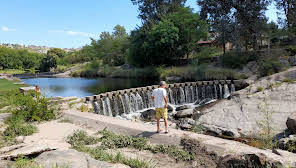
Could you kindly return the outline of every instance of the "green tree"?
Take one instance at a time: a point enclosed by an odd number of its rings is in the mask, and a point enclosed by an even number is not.
[[[191,8],[185,7],[181,7],[176,10],[176,12],[170,14],[166,17],[165,18],[172,22],[179,30],[179,47],[181,50],[180,55],[177,57],[181,57],[187,54],[187,59],[192,50],[197,47],[197,43],[200,39],[204,38],[203,39],[207,38],[208,27],[206,23],[206,22],[200,20],[200,18],[198,14],[193,12]]]
[[[145,27],[146,26],[148,25],[149,27],[161,20],[162,17],[170,13],[171,13],[175,12],[178,8],[184,6],[187,0],[131,0],[134,5],[138,5],[139,15],[138,17],[143,21]]]
[[[57,48],[52,48],[47,51],[47,55],[58,56],[59,58],[63,58],[66,54],[66,53],[63,49]]]
[[[201,8],[202,13],[201,14],[204,18],[208,19],[208,21],[212,22],[212,25],[219,35],[224,37],[219,39],[224,43],[223,41],[231,39],[238,49],[244,44],[248,49],[249,42],[252,45],[254,49],[258,49],[258,45],[257,43],[258,39],[264,32],[264,27],[267,21],[265,14],[268,5],[270,4],[271,0],[243,0],[245,1],[237,0],[227,0],[223,1],[205,0],[198,0],[198,3]],[[230,25],[234,25],[234,30],[232,30],[232,37],[229,37],[230,30],[227,29],[228,26],[231,27]],[[214,22],[217,21],[215,26]],[[223,33],[227,33],[224,36]]]
[[[44,58],[43,58],[41,63],[40,70],[43,72],[49,72],[51,68],[56,68],[57,66],[58,56],[53,54],[46,54],[48,55]]]

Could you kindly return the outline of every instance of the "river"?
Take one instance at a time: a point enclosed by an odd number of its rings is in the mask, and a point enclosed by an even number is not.
[[[34,86],[38,85],[40,87],[42,94],[46,97],[58,97],[56,96],[67,97],[73,96],[82,97],[89,96],[111,91],[125,89],[130,88],[147,86],[152,85],[157,83],[157,82],[141,80],[139,79],[132,79],[110,78],[98,78],[94,79],[82,78],[30,78],[21,80],[26,84]]]

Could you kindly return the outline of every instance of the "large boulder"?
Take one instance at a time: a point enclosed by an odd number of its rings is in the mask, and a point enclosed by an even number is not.
[[[212,125],[203,125],[207,133],[207,134],[221,137],[226,137],[239,138],[240,136],[240,135],[237,130],[227,128],[223,128]]]
[[[294,114],[291,114],[288,118],[286,122],[286,124],[289,130],[294,134],[296,134],[296,113],[292,113]]]
[[[177,118],[182,118],[191,117],[193,114],[194,109],[187,109],[179,111],[178,111],[175,116]]]
[[[147,110],[141,113],[141,117],[143,120],[150,121],[154,120],[156,117],[156,111],[154,109],[151,109]]]
[[[296,55],[294,56],[292,56],[288,58],[289,63],[293,66],[296,66]]]
[[[70,149],[68,150],[59,150],[47,152],[43,153],[36,158],[36,162],[43,166],[45,168],[51,168],[57,165],[62,166],[67,166],[73,168],[127,168],[130,166],[127,166],[119,164],[113,164],[101,161],[96,160],[92,158],[86,154],[81,152],[77,152],[76,150]]]

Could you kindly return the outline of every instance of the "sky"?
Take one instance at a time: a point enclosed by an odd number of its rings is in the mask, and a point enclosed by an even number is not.
[[[77,48],[90,43],[90,37],[98,39],[101,32],[106,31],[112,32],[114,26],[118,24],[124,26],[127,30],[129,32],[141,24],[141,21],[138,17],[138,8],[132,4],[130,0],[6,0],[1,2],[0,9],[0,43],[6,43],[28,45],[34,45],[54,47],[65,48]],[[266,13],[270,21],[277,21],[276,9],[272,5]],[[195,0],[188,0],[186,6],[191,6],[195,11],[199,10]]]

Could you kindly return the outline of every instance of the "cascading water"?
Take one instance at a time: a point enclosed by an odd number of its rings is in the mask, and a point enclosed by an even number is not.
[[[126,116],[133,115],[139,112],[150,108],[154,108],[154,103],[152,99],[152,90],[143,91],[145,90],[135,91],[135,92],[116,95],[111,96],[107,97],[103,97],[93,102],[94,109],[95,113],[108,116]],[[217,85],[213,84],[214,85],[190,86],[186,86],[182,87],[182,86],[170,88],[167,88],[167,94],[169,103],[173,105],[177,105],[189,104],[193,103],[197,104],[205,100],[210,101],[206,99],[218,99],[225,98],[229,97],[231,93],[235,92],[235,88],[234,84],[229,85],[227,84],[222,85],[217,83]]]
[[[126,106],[124,98],[122,95],[119,95],[122,107],[124,115],[125,114],[127,113],[126,110],[127,109]]]
[[[180,102],[179,100],[180,104],[184,104],[185,102],[185,95],[184,91],[182,87],[179,88],[180,98]]]
[[[229,89],[227,84],[224,84],[224,94],[223,98],[228,98],[230,95]]]
[[[105,103],[107,108],[107,114],[108,116],[112,116],[112,110],[110,100],[108,97],[105,99]]]
[[[173,92],[170,87],[169,89],[168,87],[168,96],[170,101],[168,101],[172,104],[175,104],[174,95],[173,97]]]

